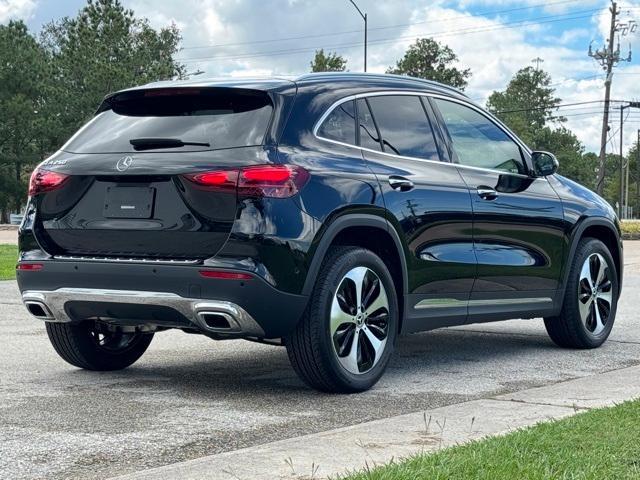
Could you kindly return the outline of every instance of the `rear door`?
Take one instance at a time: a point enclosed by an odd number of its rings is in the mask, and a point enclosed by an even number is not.
[[[552,308],[552,302],[559,284],[563,255],[563,210],[561,201],[546,179],[531,177],[525,150],[505,130],[479,109],[458,101],[434,97],[432,101],[441,119],[449,141],[451,157],[456,164],[469,189],[473,206],[473,237],[478,264],[477,277],[469,303],[469,321],[496,319],[485,315],[491,313],[509,317],[516,313],[530,316]]]
[[[275,157],[274,149],[265,147],[263,142],[273,114],[272,100],[266,92],[232,88],[163,88],[124,92],[109,99],[101,112],[62,147],[62,151],[42,165],[42,169],[70,175],[61,188],[37,196],[34,200],[37,205],[36,236],[48,252],[60,256],[135,257],[201,259],[215,255],[229,237],[238,209],[233,169],[250,165],[271,163]],[[216,177],[208,177],[205,186],[195,174],[207,171],[222,172]]]
[[[386,208],[393,216],[391,220],[397,230],[403,234],[408,254],[409,288],[405,313],[405,331],[422,330],[464,322],[467,314],[467,303],[476,273],[472,239],[471,197],[456,167],[440,161],[442,141],[437,141],[438,134],[432,127],[428,114],[430,107],[417,95],[388,94],[369,96],[357,100],[359,139],[365,157],[378,178],[382,188]]]

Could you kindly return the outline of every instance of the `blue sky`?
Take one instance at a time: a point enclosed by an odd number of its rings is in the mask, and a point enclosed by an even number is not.
[[[358,0],[361,9],[367,12],[370,20],[370,71],[382,72],[396,61],[416,38],[429,35],[451,46],[460,58],[460,66],[471,68],[473,73],[467,93],[481,104],[493,90],[502,89],[515,72],[539,56],[545,61],[541,66],[551,74],[559,96],[567,103],[602,99],[603,89],[601,70],[586,54],[590,41],[598,48],[608,27],[608,2],[604,0],[398,0],[383,2],[376,0]],[[306,72],[315,48],[333,49],[347,58],[349,70],[362,70],[362,21],[347,0],[122,0],[123,4],[149,19],[153,26],[158,28],[174,23],[182,30],[184,50],[178,54],[191,71],[202,70],[209,76],[293,75]],[[66,15],[73,15],[86,3],[82,0],[0,0],[0,23],[12,18],[24,18],[32,31],[37,32],[43,24]],[[563,112],[568,118],[568,126],[574,130],[589,149],[597,149],[601,117],[596,106],[589,108],[568,107]],[[614,80],[613,97],[623,99],[640,99],[640,63],[621,64]],[[640,0],[622,0],[622,21],[640,20]],[[629,116],[627,130],[629,144],[640,126],[640,113]],[[640,59],[640,33],[622,38],[625,56],[630,42]]]

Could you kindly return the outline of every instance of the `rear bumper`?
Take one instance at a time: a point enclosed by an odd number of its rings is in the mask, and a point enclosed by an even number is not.
[[[277,338],[285,336],[294,328],[306,307],[307,297],[281,292],[257,276],[250,280],[204,279],[199,273],[204,267],[200,265],[167,265],[127,264],[62,260],[39,261],[44,266],[38,271],[17,271],[17,281],[27,309],[38,318],[52,322],[69,322],[97,318],[115,324],[145,327],[172,327],[198,331],[221,338],[255,337],[262,338]]]

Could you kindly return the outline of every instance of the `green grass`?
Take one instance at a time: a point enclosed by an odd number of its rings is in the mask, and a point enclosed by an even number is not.
[[[13,245],[0,245],[0,280],[6,280],[15,279],[15,268],[17,261],[17,257],[18,253],[17,246]]]
[[[640,479],[640,401],[633,401],[611,408],[591,411],[558,421],[542,424],[503,436],[490,438],[463,445],[442,450],[434,454],[417,456],[404,461],[342,478],[346,480],[407,480],[484,479],[488,480],[505,479],[533,479],[537,480],[558,479],[574,480],[581,479]]]

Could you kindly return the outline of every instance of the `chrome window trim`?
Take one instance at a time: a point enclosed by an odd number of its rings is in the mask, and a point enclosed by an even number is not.
[[[415,157],[408,157],[375,150],[334,140],[319,136],[317,132],[322,124],[333,111],[336,108],[343,103],[359,99],[380,96],[396,96],[400,95],[409,96],[418,96],[430,98],[436,98],[457,103],[472,109],[482,115],[494,124],[522,149],[531,156],[531,149],[527,146],[501,122],[490,114],[472,103],[459,99],[436,93],[406,90],[398,91],[390,90],[384,91],[369,92],[347,96],[333,103],[324,113],[315,124],[313,128],[313,134],[316,139],[345,147],[373,153],[394,158],[446,165],[471,170],[495,173],[503,175],[509,175],[521,178],[532,178],[548,180],[544,177],[533,177],[529,175],[488,168],[478,167],[471,166],[438,160],[433,160]],[[524,158],[525,165],[529,168]]]

